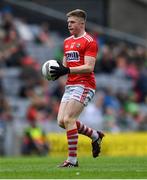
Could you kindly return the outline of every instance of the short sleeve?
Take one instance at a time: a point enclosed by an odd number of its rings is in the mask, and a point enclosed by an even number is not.
[[[98,43],[97,45],[96,41],[92,41],[93,42],[89,42],[87,45],[84,56],[91,56],[96,58],[97,57],[98,49]]]

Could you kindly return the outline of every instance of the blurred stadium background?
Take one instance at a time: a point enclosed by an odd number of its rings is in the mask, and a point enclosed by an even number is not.
[[[99,43],[99,55],[98,55],[95,69],[97,85],[97,91],[93,102],[85,109],[80,118],[84,123],[96,129],[103,130],[107,135],[103,143],[102,155],[137,155],[147,155],[147,77],[147,28],[146,24],[147,14],[147,0],[83,0],[79,1],[65,0],[57,0],[53,1],[49,0],[1,0],[0,3],[0,156],[14,156],[22,154],[22,145],[27,127],[32,126],[35,122],[43,131],[46,135],[50,153],[66,153],[66,139],[63,133],[64,131],[57,126],[56,120],[60,99],[64,90],[65,77],[61,78],[57,81],[53,82],[49,82],[43,79],[40,72],[40,68],[42,63],[49,59],[54,59],[61,60],[63,55],[62,48],[63,39],[69,35],[67,28],[65,14],[69,11],[76,8],[80,8],[87,11],[88,15],[87,30],[94,35]],[[80,136],[79,149],[79,153],[85,155],[90,154],[89,140]],[[38,132],[33,135],[39,137]]]

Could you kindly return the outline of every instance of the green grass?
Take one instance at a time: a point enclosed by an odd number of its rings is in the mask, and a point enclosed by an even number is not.
[[[79,163],[80,167],[78,168],[57,168],[57,164],[59,164],[64,160],[63,157],[53,157],[47,156],[49,157],[24,157],[4,158],[0,158],[0,178],[7,179],[5,178],[25,179],[38,179],[93,179],[98,179],[98,178],[102,179],[103,178],[107,179],[111,178],[112,179],[117,178],[121,179],[122,178],[129,178],[133,179],[146,178],[147,180],[147,157],[104,157],[102,156],[98,158],[94,159],[90,157],[83,157],[79,158]]]

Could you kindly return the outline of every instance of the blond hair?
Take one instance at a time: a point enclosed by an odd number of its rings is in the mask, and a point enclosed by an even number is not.
[[[77,9],[73,10],[69,12],[66,14],[67,18],[71,16],[75,16],[79,18],[81,18],[85,21],[86,21],[87,15],[85,11],[80,9]]]

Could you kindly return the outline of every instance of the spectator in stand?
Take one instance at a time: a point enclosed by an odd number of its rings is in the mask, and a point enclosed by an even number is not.
[[[47,22],[43,22],[41,25],[40,31],[39,32],[36,38],[36,43],[37,43],[48,46],[50,48],[51,48],[55,45],[54,44],[53,40],[50,34],[49,23]]]
[[[104,130],[108,132],[117,133],[115,132],[120,132],[120,129],[117,124],[117,114],[115,110],[112,106],[108,106],[105,108],[104,117]]]
[[[39,64],[37,64],[33,58],[28,56],[27,56],[22,59],[22,70],[19,78],[24,82],[24,84],[20,90],[20,97],[25,96],[25,92],[24,91],[31,87],[34,87],[39,85],[41,81],[41,74],[37,71],[41,70],[39,68]]]
[[[104,73],[109,74],[113,73],[114,70],[116,66],[116,63],[112,56],[112,52],[110,50],[109,46],[103,46],[102,49],[102,55],[101,59],[98,60],[100,61],[96,61],[96,66],[100,67],[98,68],[100,69],[96,71],[99,71],[96,73]]]
[[[20,43],[16,33],[14,30],[8,30],[4,32],[6,33],[5,34],[4,38],[0,40],[0,48],[1,58],[4,64],[8,67],[21,66],[21,58],[24,54],[23,49]]]
[[[5,97],[3,92],[1,90],[0,92],[0,155],[5,155],[6,152],[5,151],[6,134],[7,132],[7,126],[11,126],[12,127],[11,125],[13,118],[12,110],[10,106],[8,101],[6,99],[6,97]]]
[[[62,78],[59,78],[58,82],[54,88],[53,89],[51,93],[51,96],[57,99],[58,100],[60,100],[64,92],[65,82],[66,78],[65,80],[65,77],[60,77]]]
[[[103,110],[104,100],[105,96],[103,92],[98,91],[95,96],[94,101],[89,104],[90,105],[86,107],[80,116],[80,120],[89,127],[91,128],[103,130],[103,125],[104,121],[103,114]]]
[[[22,142],[22,150],[21,150],[23,155],[29,155],[34,154],[43,155],[47,155],[49,152],[49,144],[47,140],[47,138],[45,134],[41,128],[37,125],[35,121],[31,121],[30,124],[30,126],[25,129]]]
[[[128,59],[127,55],[125,54],[120,54],[116,56],[116,67],[114,71],[114,75],[121,78],[126,78],[127,65]]]
[[[128,78],[129,78],[135,81],[137,80],[139,75],[139,71],[136,63],[134,62],[129,62],[128,65],[126,72]]]
[[[137,93],[138,93],[140,98],[139,99],[140,102],[145,102],[147,98],[147,82],[146,84],[147,80],[147,68],[145,67],[143,67],[139,74],[138,80],[137,80],[136,84],[136,88],[135,88]]]
[[[9,104],[9,103],[3,93],[2,91],[0,94],[0,119],[6,122],[6,121],[9,122],[7,121],[12,121],[13,119],[12,110]]]
[[[119,101],[112,89],[110,86],[109,88],[105,89],[105,93],[104,104],[104,108],[111,107],[116,111],[114,112],[119,112],[121,106]]]
[[[9,67],[14,66],[20,66],[20,60],[24,53],[23,47],[18,36],[17,32],[15,27],[14,20],[12,13],[7,11],[6,12],[4,11],[2,15],[2,18],[1,31],[3,31],[3,36],[1,36],[0,41],[0,50],[1,62],[2,60],[4,64]]]
[[[140,131],[147,131],[147,113],[139,124],[138,129]]]

